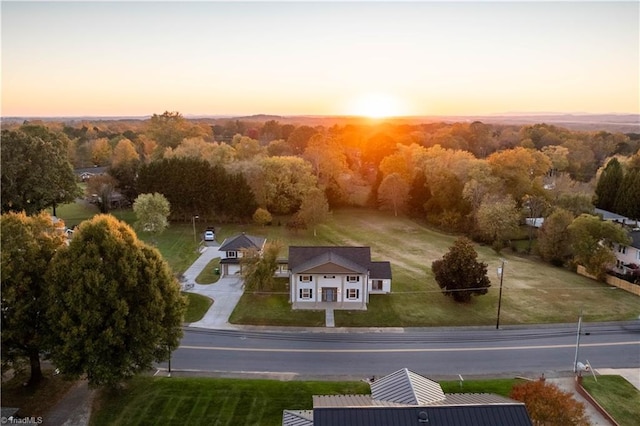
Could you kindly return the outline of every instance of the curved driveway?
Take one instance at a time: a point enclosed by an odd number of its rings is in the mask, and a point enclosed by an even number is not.
[[[222,277],[214,284],[201,285],[196,283],[195,279],[209,263],[213,259],[222,257],[222,253],[218,250],[219,244],[215,243],[209,243],[204,249],[199,257],[183,274],[184,280],[183,285],[187,291],[208,297],[214,301],[201,320],[190,324],[190,326],[195,327],[213,329],[233,329],[237,328],[229,323],[228,320],[243,293],[243,282],[239,276]]]

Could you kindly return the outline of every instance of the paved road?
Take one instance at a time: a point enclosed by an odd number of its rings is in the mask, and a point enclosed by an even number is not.
[[[186,329],[180,348],[173,353],[172,369],[204,371],[231,374],[261,373],[284,377],[315,378],[349,377],[356,378],[387,374],[400,368],[406,367],[433,378],[457,378],[458,373],[464,376],[546,375],[550,377],[571,371],[575,354],[576,334],[575,324],[523,328],[509,327],[499,330],[490,328],[406,329],[372,331],[334,330],[319,329],[315,332],[310,330],[262,331],[258,329],[224,330]],[[621,323],[585,324],[581,338],[579,358],[584,363],[587,359],[594,368],[640,368],[640,321]]]

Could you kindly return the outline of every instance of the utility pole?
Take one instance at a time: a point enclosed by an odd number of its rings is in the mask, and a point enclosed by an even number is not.
[[[506,260],[502,259],[502,263],[500,268],[498,269],[498,273],[500,277],[499,299],[498,303],[497,320],[496,325],[496,329],[499,329],[501,304],[503,285],[503,281],[504,269],[505,261]]]
[[[573,366],[573,372],[577,374],[577,367],[579,351],[580,338],[581,334],[582,312],[583,311],[581,311],[578,322],[576,344],[575,354]]]

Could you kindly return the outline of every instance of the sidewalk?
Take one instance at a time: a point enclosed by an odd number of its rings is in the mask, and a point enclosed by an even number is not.
[[[546,379],[547,382],[555,384],[559,389],[572,395],[575,400],[583,404],[585,408],[585,413],[588,417],[592,426],[601,426],[605,425],[609,426],[612,424],[581,395],[575,390],[575,377],[572,375],[571,377],[551,378]]]
[[[42,425],[47,426],[88,426],[91,414],[91,410],[92,404],[96,391],[89,388],[86,380],[81,380],[69,390],[65,396],[44,416]]]

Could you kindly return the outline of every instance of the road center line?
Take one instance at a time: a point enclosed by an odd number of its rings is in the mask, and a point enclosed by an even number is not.
[[[272,348],[236,348],[224,347],[192,346],[188,345],[180,346],[179,349],[201,350],[224,351],[251,352],[276,352],[299,353],[400,353],[405,352],[409,353],[432,352],[461,352],[484,351],[522,350],[539,349],[575,348],[575,344],[564,344],[562,345],[545,345],[523,346],[485,347],[476,348],[472,347],[456,348],[425,348],[371,349],[294,349]],[[640,341],[634,341],[630,342],[592,343],[579,345],[583,347],[627,346],[630,345],[640,345]]]

